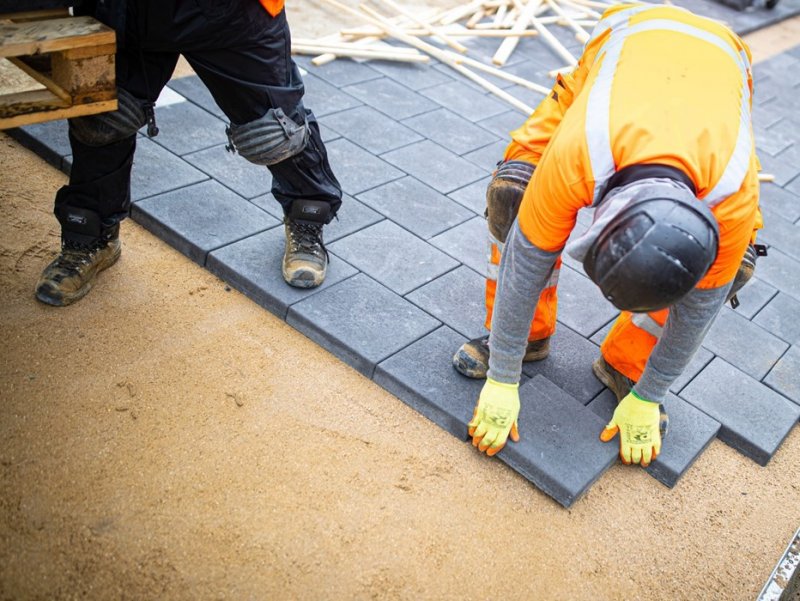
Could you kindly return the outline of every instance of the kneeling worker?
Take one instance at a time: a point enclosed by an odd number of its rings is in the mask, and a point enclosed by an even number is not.
[[[752,90],[749,49],[734,33],[720,24],[673,6],[616,5],[603,14],[573,74],[558,78],[551,93],[516,132],[487,190],[488,218],[494,268],[500,276],[487,282],[487,322],[491,335],[465,343],[454,356],[454,367],[469,377],[487,377],[468,429],[474,444],[491,456],[501,450],[509,436],[516,442],[521,362],[545,359],[556,323],[556,287],[563,249],[583,264],[586,273],[622,313],[601,346],[601,356],[593,365],[594,374],[617,395],[619,405],[600,438],[609,442],[619,431],[622,462],[648,465],[659,454],[666,416],[660,407],[672,383],[684,371],[722,305],[751,275],[755,265],[754,232],[760,227],[757,170],[750,114]],[[579,208],[595,207],[593,223],[583,235],[569,241]]]

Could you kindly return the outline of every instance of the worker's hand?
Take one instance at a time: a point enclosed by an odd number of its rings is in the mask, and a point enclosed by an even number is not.
[[[493,456],[503,448],[509,435],[514,442],[519,442],[517,418],[519,414],[520,404],[518,390],[520,384],[511,384],[501,383],[488,378],[482,390],[472,418],[468,425],[468,431],[472,439],[473,446],[477,446],[481,452],[485,451],[489,456]]]
[[[611,420],[600,435],[600,441],[607,442],[611,440],[620,432],[620,458],[624,464],[640,464],[645,468],[657,457],[661,450],[661,436],[659,428],[660,414],[658,403],[645,400],[631,391],[618,405]]]

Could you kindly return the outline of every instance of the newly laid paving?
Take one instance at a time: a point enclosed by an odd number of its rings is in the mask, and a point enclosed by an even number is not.
[[[451,366],[451,356],[464,341],[485,334],[483,305],[487,255],[484,194],[490,175],[508,140],[508,132],[523,123],[526,116],[444,66],[337,60],[322,67],[311,67],[308,58],[299,57],[307,89],[305,101],[318,117],[331,164],[346,193],[337,220],[324,229],[331,261],[326,283],[314,290],[293,289],[283,282],[280,269],[284,238],[281,208],[271,195],[270,173],[225,150],[225,117],[196,76],[173,81],[155,110],[162,133],[154,138],[139,137],[132,185],[133,219],[370,378],[453,435],[463,439],[483,382],[462,378]],[[673,487],[716,436],[760,464],[767,464],[800,416],[800,133],[795,99],[800,92],[800,46],[756,66],[754,108],[756,143],[764,170],[775,175],[775,182],[761,186],[766,226],[759,240],[770,247],[768,257],[759,259],[756,276],[740,294],[738,309],[724,308],[696,356],[673,386],[665,405],[672,423],[660,457],[647,471],[658,481]],[[566,259],[559,280],[559,322],[547,360],[523,365],[521,442],[509,445],[498,457],[564,506],[572,505],[616,460],[616,442],[604,444],[597,438],[617,401],[594,377],[590,367],[617,314],[575,261]],[[782,0],[774,11],[736,12],[710,0],[675,0],[699,12],[725,21],[744,33],[800,11],[800,0]],[[11,132],[57,168],[69,171],[71,159],[65,122],[50,122]],[[504,69],[547,86],[547,72],[563,64],[539,39],[524,38]],[[500,41],[485,38],[464,41],[473,57],[490,60]],[[509,81],[492,81],[534,107],[542,97]],[[553,28],[555,35],[576,54],[581,47],[565,28]],[[578,227],[588,227],[592,215],[581,213]]]

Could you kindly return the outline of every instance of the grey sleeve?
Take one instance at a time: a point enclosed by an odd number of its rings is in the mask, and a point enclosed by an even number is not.
[[[491,351],[490,355],[488,377],[499,382],[514,384],[520,381],[522,360],[524,355],[531,323],[539,296],[551,275],[556,260],[561,253],[543,251],[528,241],[515,220],[513,224],[502,254],[489,343]]]
[[[710,326],[724,304],[730,284],[714,289],[694,289],[671,308],[662,334],[648,360],[641,378],[633,388],[642,398],[662,403],[675,379],[680,376],[700,346]]]

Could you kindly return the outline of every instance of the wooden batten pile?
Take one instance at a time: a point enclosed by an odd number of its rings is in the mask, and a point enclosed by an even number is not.
[[[506,73],[499,68],[506,64],[522,37],[537,37],[563,59],[565,66],[550,73],[570,71],[578,60],[550,31],[553,26],[569,28],[579,42],[585,42],[603,10],[617,1],[585,0],[473,0],[443,12],[411,10],[394,0],[366,0],[355,9],[336,0],[318,0],[344,14],[350,15],[367,24],[341,30],[338,34],[314,40],[294,39],[292,45],[293,54],[313,55],[312,65],[320,66],[341,57],[409,62],[429,62],[431,58],[438,60],[523,112],[530,113],[532,108],[486,79],[478,72],[511,82],[545,95],[549,92],[549,87]],[[462,42],[469,37],[483,37],[498,38],[498,47],[490,65],[468,56],[468,49]],[[387,38],[403,42],[407,47],[385,44]]]

